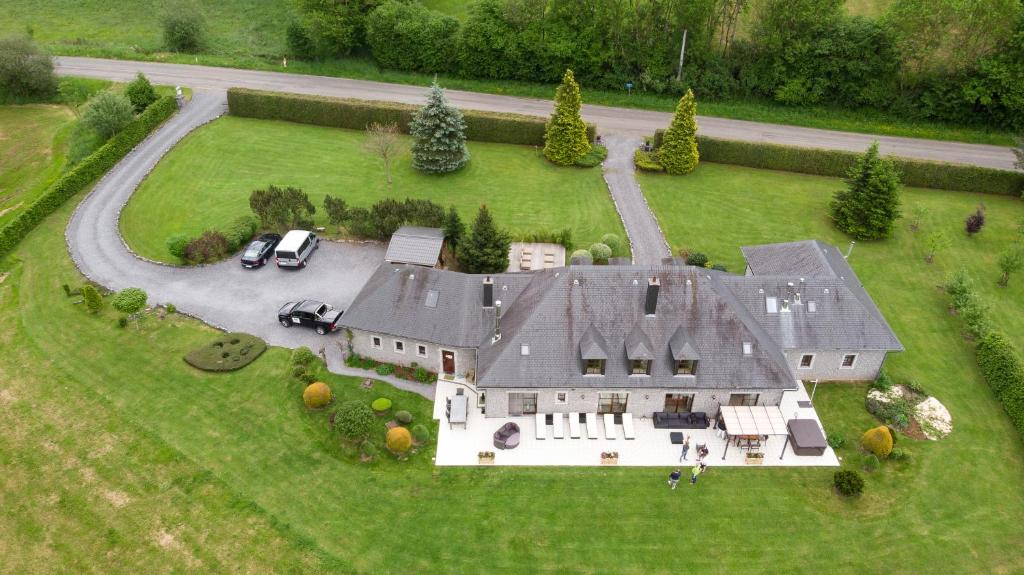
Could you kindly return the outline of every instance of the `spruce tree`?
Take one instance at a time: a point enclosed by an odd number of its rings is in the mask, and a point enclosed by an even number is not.
[[[859,157],[848,173],[846,178],[847,188],[836,193],[830,205],[832,219],[838,228],[857,239],[870,240],[885,238],[891,234],[895,221],[900,215],[900,182],[898,170],[892,160],[880,157],[876,141],[868,149],[863,156]]]
[[[463,167],[469,160],[469,153],[465,145],[465,122],[460,111],[448,103],[443,91],[435,80],[432,86],[426,105],[414,114],[409,130],[415,141],[412,147],[413,167],[419,170],[430,173],[446,173],[455,171]]]
[[[544,154],[547,159],[558,165],[572,165],[589,152],[591,147],[587,135],[587,128],[580,113],[582,103],[579,85],[575,80],[572,70],[566,70],[561,85],[557,88],[555,96],[555,110],[546,126]]]
[[[509,264],[509,251],[511,238],[507,232],[497,228],[486,206],[482,205],[468,235],[464,237],[458,245],[458,258],[461,269],[468,273],[499,273],[505,271]]]
[[[457,210],[453,207],[450,207],[446,215],[443,226],[443,230],[445,238],[451,248],[455,249],[460,242],[465,232],[465,226],[460,217]]]
[[[661,164],[669,174],[683,175],[692,172],[697,166],[699,158],[696,136],[697,127],[696,118],[696,104],[694,96],[691,90],[687,90],[686,94],[680,99],[669,127],[664,133],[662,145],[658,152],[658,157]]]

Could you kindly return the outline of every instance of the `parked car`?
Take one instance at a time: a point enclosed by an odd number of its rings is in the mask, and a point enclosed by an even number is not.
[[[242,267],[250,268],[261,267],[266,264],[274,252],[275,247],[278,245],[282,238],[281,234],[272,233],[268,233],[260,236],[255,240],[250,243],[243,253],[241,260]]]
[[[338,321],[344,313],[342,310],[335,310],[331,305],[313,300],[303,300],[296,302],[290,302],[283,305],[279,311],[278,318],[282,326],[287,327],[298,325],[314,328],[318,334],[323,335],[336,330]]]
[[[276,247],[275,252],[275,259],[278,267],[291,267],[304,268],[313,251],[317,249],[319,240],[314,233],[303,230],[293,230],[288,232]]]

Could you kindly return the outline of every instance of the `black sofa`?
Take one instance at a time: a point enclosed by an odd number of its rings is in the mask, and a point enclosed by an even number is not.
[[[709,427],[709,421],[705,412],[683,412],[679,413],[661,412],[654,412],[654,427],[661,429],[705,429]]]

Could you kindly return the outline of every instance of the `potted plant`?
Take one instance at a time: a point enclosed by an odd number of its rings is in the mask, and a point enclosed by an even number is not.
[[[493,464],[495,459],[495,453],[491,451],[482,451],[478,453],[478,462],[481,464]]]
[[[750,465],[762,465],[764,462],[764,453],[758,452],[749,452],[745,454],[744,460],[745,464]]]
[[[617,464],[619,456],[618,452],[601,452],[601,464]]]

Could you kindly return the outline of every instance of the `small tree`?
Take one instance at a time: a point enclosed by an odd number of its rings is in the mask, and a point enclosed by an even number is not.
[[[601,243],[594,243],[589,247],[589,251],[595,261],[606,261],[612,256],[612,250],[608,245]]]
[[[927,218],[930,211],[924,205],[916,205],[911,209],[910,230],[915,233],[919,231],[922,225]]]
[[[379,157],[383,163],[386,181],[389,187],[392,183],[391,167],[394,160],[404,149],[399,134],[398,125],[394,122],[382,124],[374,121],[366,127],[367,137],[365,149]]]
[[[461,269],[469,273],[499,273],[506,270],[509,264],[508,260],[511,237],[507,232],[496,227],[486,205],[481,205],[475,221],[469,234],[458,246],[458,257]]]
[[[927,247],[927,253],[925,257],[925,261],[930,264],[933,263],[934,257],[940,252],[950,247],[951,241],[947,235],[942,230],[936,230],[929,234],[926,239]]]
[[[879,157],[877,141],[871,145],[863,156],[859,157],[847,174],[847,189],[836,193],[831,203],[831,216],[838,228],[857,239],[867,240],[884,238],[890,235],[895,221],[900,215],[900,184],[898,171],[891,159]]]
[[[349,210],[346,201],[341,198],[336,198],[326,195],[323,204],[324,210],[328,217],[329,222],[334,225],[339,225],[346,221],[349,217]]]
[[[204,43],[206,23],[200,8],[196,3],[186,0],[181,0],[168,5],[161,21],[163,29],[164,44],[170,50],[178,52],[193,53],[199,52]]]
[[[184,250],[184,259],[190,263],[210,263],[218,261],[224,258],[230,251],[230,244],[228,239],[222,232],[214,230],[208,230],[203,232],[200,236],[190,241],[186,246]]]
[[[282,230],[289,228],[308,228],[313,226],[312,218],[315,213],[316,209],[306,194],[300,189],[291,187],[281,188],[271,185],[264,189],[254,190],[250,195],[249,203],[252,210],[259,219],[263,228]]]
[[[664,134],[662,144],[658,152],[660,162],[664,167],[667,173],[681,175],[690,173],[696,168],[699,158],[696,136],[697,129],[696,116],[696,103],[692,90],[687,90],[686,94],[680,99],[669,127]]]
[[[575,80],[572,70],[566,70],[561,84],[556,90],[554,112],[546,125],[544,155],[550,161],[556,164],[566,166],[574,165],[577,161],[589,152],[591,147],[587,135],[587,128],[581,116],[582,99],[579,86]]]
[[[94,96],[87,104],[82,116],[82,123],[105,140],[119,132],[132,121],[134,114],[134,109],[131,103],[125,96],[107,91],[103,91]]]
[[[156,101],[158,97],[150,81],[140,72],[135,79],[126,86],[124,94],[132,104],[136,113],[141,113],[151,104]]]
[[[40,52],[29,38],[0,38],[0,100],[9,97],[17,100],[48,100],[56,94],[58,82],[54,74],[52,58],[48,55]]]
[[[367,437],[371,431],[376,418],[368,405],[361,401],[355,400],[343,403],[335,414],[332,420],[335,429],[344,437],[351,439],[361,439]]]
[[[1002,275],[998,283],[1003,287],[1007,287],[1011,274],[1019,272],[1024,266],[1024,244],[1017,244],[1010,247],[999,256],[998,265]]]
[[[446,215],[443,227],[445,239],[452,250],[455,250],[460,242],[465,232],[465,225],[462,221],[457,210],[453,207],[450,207]]]
[[[97,289],[92,284],[86,284],[80,289],[85,305],[89,311],[94,314],[98,313],[103,308],[103,300]]]
[[[166,245],[169,253],[177,258],[181,259],[185,259],[185,252],[187,247],[191,241],[189,237],[183,234],[176,234],[169,237],[166,241]]]
[[[965,229],[968,235],[971,236],[981,231],[985,223],[984,205],[979,205],[974,213],[968,216],[965,221]]]
[[[413,168],[429,173],[448,173],[461,169],[469,160],[470,156],[465,144],[465,133],[466,125],[461,112],[449,103],[435,79],[425,105],[415,113],[408,129],[415,141],[412,147]]]

